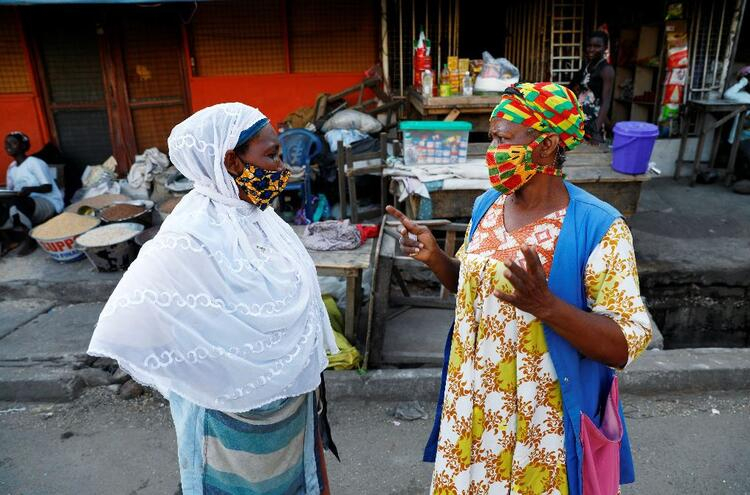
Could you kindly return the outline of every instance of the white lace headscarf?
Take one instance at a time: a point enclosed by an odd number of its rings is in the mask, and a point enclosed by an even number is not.
[[[332,329],[322,300],[312,259],[290,227],[270,208],[263,211],[239,199],[237,186],[224,166],[224,154],[236,145],[240,132],[266,117],[256,109],[239,103],[220,104],[200,111],[174,127],[168,141],[171,162],[197,186],[181,200],[153,240],[145,244],[137,258],[118,285],[102,311],[88,351],[91,355],[112,357],[138,382],[151,386],[167,397],[173,392],[202,407],[230,412],[249,411],[275,400],[312,391],[319,385],[321,371],[327,366],[326,351],[337,352]]]

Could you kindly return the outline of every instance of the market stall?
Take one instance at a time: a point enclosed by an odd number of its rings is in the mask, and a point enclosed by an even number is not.
[[[431,164],[416,166],[402,166],[387,168],[384,173],[390,177],[391,192],[404,203],[408,215],[417,219],[440,218],[470,218],[474,199],[488,188],[487,169],[481,144],[471,145],[469,158],[463,163],[446,166]],[[626,216],[635,213],[642,185],[651,178],[648,174],[623,174],[612,169],[612,152],[605,146],[582,145],[569,153],[564,167],[567,179],[614,206]]]
[[[475,131],[488,132],[489,116],[499,100],[496,95],[489,96],[485,95],[457,96],[444,97],[424,95],[412,88],[408,92],[407,99],[410,106],[411,118],[419,118],[427,120],[445,120],[452,121],[458,119],[471,122]]]

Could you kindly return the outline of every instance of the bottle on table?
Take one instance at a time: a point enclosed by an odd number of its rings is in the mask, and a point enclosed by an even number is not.
[[[470,72],[466,71],[463,78],[462,85],[462,92],[463,96],[473,96],[473,84]]]
[[[433,80],[433,75],[431,69],[425,69],[422,74],[422,82],[421,80],[422,85],[421,89],[423,97],[427,98],[432,96]]]
[[[440,82],[440,97],[447,97],[451,96],[451,81],[450,72],[447,64],[445,64],[441,73]]]
[[[461,95],[461,76],[457,68],[454,70],[450,71],[450,75],[451,93],[454,95]]]

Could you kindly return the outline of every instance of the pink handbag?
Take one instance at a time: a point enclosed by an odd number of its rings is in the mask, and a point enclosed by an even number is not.
[[[617,495],[619,491],[620,469],[620,449],[623,432],[623,428],[618,408],[619,399],[618,386],[618,378],[615,376],[605,405],[600,429],[583,411],[581,415],[581,440],[583,447],[583,495]]]

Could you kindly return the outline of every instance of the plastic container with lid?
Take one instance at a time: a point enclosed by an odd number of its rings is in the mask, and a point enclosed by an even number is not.
[[[646,122],[632,121],[624,121],[616,124],[613,129],[612,168],[618,172],[635,175],[646,173],[655,142],[659,132],[657,126]]]
[[[405,165],[430,164],[445,164],[466,162],[468,147],[468,137],[473,125],[469,122],[461,121],[448,122],[444,121],[402,121],[399,126],[403,134],[403,147],[404,161]]]

